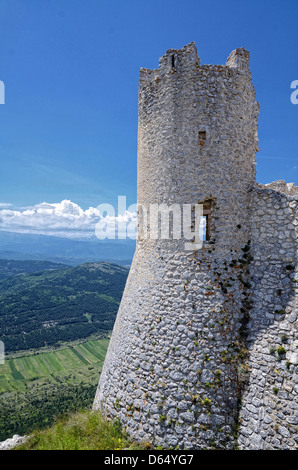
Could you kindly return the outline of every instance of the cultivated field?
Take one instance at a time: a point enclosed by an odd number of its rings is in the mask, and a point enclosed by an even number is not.
[[[3,365],[0,365],[0,393],[12,391],[24,391],[28,388],[30,383],[37,382],[48,378],[52,381],[63,378],[67,381],[72,377],[71,383],[76,376],[85,382],[91,374],[87,366],[96,365],[96,371],[97,375],[101,368],[106,352],[109,340],[107,339],[102,339],[87,342],[82,344],[67,347],[64,349],[27,356],[18,357],[13,359],[7,359]]]
[[[4,440],[16,433],[21,434],[29,432],[33,429],[42,428],[51,424],[56,417],[62,414],[86,408],[91,409],[97,385],[109,342],[108,338],[93,340],[78,344],[68,345],[60,349],[47,352],[35,352],[30,355],[6,359],[4,364],[0,366],[0,440]]]

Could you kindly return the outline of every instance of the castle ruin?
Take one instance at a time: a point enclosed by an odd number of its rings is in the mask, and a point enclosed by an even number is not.
[[[139,82],[138,174],[137,200],[142,209],[138,215],[138,222],[143,228],[138,235],[136,250],[110,342],[94,403],[94,409],[101,409],[109,418],[119,418],[131,438],[170,449],[228,449],[253,450],[296,449],[298,442],[297,424],[298,360],[297,318],[298,314],[297,212],[298,200],[298,187],[281,181],[264,186],[256,182],[256,153],[258,149],[257,127],[259,110],[249,68],[249,52],[242,48],[232,51],[225,65],[201,65],[194,42],[178,50],[170,50],[160,59],[158,71],[141,68]],[[204,240],[201,247],[186,250],[184,238],[174,237],[165,238],[144,236],[143,211],[153,205],[168,205],[200,205],[205,222]]]

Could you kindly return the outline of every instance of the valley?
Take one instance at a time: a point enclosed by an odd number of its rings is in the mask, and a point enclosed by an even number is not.
[[[0,339],[5,345],[5,353],[9,355],[18,351],[26,351],[51,346],[59,347],[63,343],[85,339],[95,334],[105,336],[113,327],[128,273],[128,268],[109,263],[103,262],[99,263],[86,263],[79,266],[45,270],[14,275],[0,280]]]
[[[0,339],[5,345],[5,361],[0,366],[0,442],[16,434],[27,434],[36,429],[41,429],[52,424],[56,418],[68,413],[86,409],[91,409],[109,342],[109,336],[112,330],[128,274],[129,268],[115,264],[104,262],[92,262],[73,266],[45,261],[29,260],[11,260],[1,259],[0,264]]]
[[[59,349],[46,352],[34,352],[8,359],[0,367],[0,441],[5,439],[15,434],[25,434],[35,429],[44,427],[53,423],[55,418],[69,412],[87,408],[91,409],[100,374],[109,342],[109,338],[104,338],[87,341],[82,343],[70,344]]]

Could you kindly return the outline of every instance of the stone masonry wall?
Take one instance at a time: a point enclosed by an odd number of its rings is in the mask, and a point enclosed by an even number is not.
[[[248,220],[250,195],[248,189],[255,180],[255,154],[258,148],[257,123],[259,109],[249,70],[249,53],[243,49],[238,49],[231,54],[226,65],[201,65],[195,47],[193,43],[179,50],[170,50],[161,58],[158,70],[141,69],[139,92],[138,179],[138,203],[148,212],[151,204],[182,204],[208,203],[211,210],[211,237],[200,250],[185,250],[185,239],[152,239],[140,234],[131,268],[107,354],[94,404],[95,409],[101,408],[106,415],[119,418],[130,435],[137,440],[144,439],[164,447],[193,448],[233,448],[235,444],[235,427],[237,423],[239,391],[238,366],[241,361],[243,319],[246,311],[247,297],[247,272],[246,253],[250,236]]]
[[[251,194],[250,220],[251,226],[251,254],[253,258],[250,265],[251,301],[250,319],[247,326],[249,355],[246,372],[248,379],[242,399],[240,416],[239,445],[241,449],[297,449],[298,440],[298,271],[297,249],[298,231],[298,195],[295,195],[295,186],[291,185],[293,196],[290,195],[284,182],[276,182],[275,184],[255,187]],[[284,192],[274,190],[270,187],[281,188]]]
[[[138,224],[145,230],[140,230],[134,257],[118,313],[94,403],[94,409],[100,409],[109,417],[119,419],[132,438],[151,442],[164,448],[195,449],[265,449],[294,448],[297,443],[297,300],[297,192],[294,186],[279,181],[267,186],[256,185],[255,154],[258,149],[257,125],[259,109],[249,70],[249,53],[243,48],[232,51],[225,65],[201,65],[195,46],[192,42],[180,50],[169,50],[160,60],[158,70],[141,69],[139,87],[138,170]],[[148,215],[152,204],[178,205],[202,203],[209,211],[209,236],[201,249],[187,250],[183,239],[150,238],[152,227],[144,215]]]

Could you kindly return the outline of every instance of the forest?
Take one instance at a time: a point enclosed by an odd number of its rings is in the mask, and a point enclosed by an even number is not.
[[[19,351],[37,349],[47,346],[58,346],[63,343],[87,338],[97,333],[104,333],[112,330],[128,274],[128,268],[108,263],[88,263],[74,267],[67,267],[56,269],[48,269],[40,271],[15,274],[0,280],[0,340],[4,342],[6,355]]]
[[[23,435],[52,424],[56,417],[75,411],[91,408],[112,330],[126,281],[129,269],[115,264],[102,262],[88,263],[73,267],[49,262],[0,260],[0,340],[5,344],[5,357],[4,364],[0,364],[0,441],[8,438],[15,434]]]

